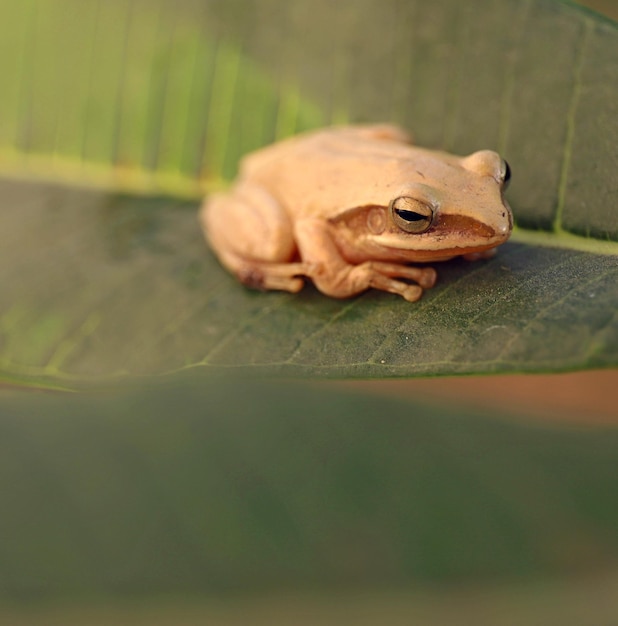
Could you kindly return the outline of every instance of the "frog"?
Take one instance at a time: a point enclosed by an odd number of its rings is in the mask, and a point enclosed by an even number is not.
[[[415,146],[408,131],[394,124],[380,123],[329,127],[296,135],[247,154],[240,162],[238,177],[229,190],[208,195],[198,214],[204,234],[219,261],[245,285],[254,289],[299,292],[309,279],[321,293],[337,298],[349,298],[370,289],[394,293],[413,303],[436,283],[437,273],[432,264],[460,257],[470,260],[489,259],[510,236],[513,225],[512,213],[504,194],[512,175],[508,163],[494,150],[480,150],[463,157],[443,151]]]

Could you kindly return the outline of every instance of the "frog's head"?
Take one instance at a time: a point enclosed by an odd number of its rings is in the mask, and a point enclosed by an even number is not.
[[[374,231],[373,241],[383,247],[399,250],[413,260],[432,259],[479,252],[493,248],[507,240],[512,230],[512,213],[503,195],[511,176],[510,166],[496,152],[483,150],[464,157],[457,157],[437,152],[431,157],[424,160],[423,164],[412,177],[408,174],[406,182],[391,200],[384,215],[382,232]]]

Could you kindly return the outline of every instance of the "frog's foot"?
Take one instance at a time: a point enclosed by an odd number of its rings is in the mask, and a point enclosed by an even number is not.
[[[274,264],[276,263],[251,263],[247,262],[236,270],[236,274],[241,282],[250,288],[262,290],[280,290],[295,293],[299,292],[304,286],[304,281],[300,276],[304,274],[306,270],[304,264],[300,263]]]
[[[373,288],[400,295],[409,302],[415,302],[422,296],[423,290],[434,286],[437,275],[435,269],[428,267],[417,267],[377,261],[369,261],[352,268],[344,282],[350,291],[349,296],[369,288]],[[418,284],[411,285],[396,278],[412,281]]]
[[[270,290],[281,290],[296,293],[302,289],[305,281],[300,277],[306,274],[306,266],[301,263],[272,263],[246,260],[235,255],[220,253],[219,258],[223,265],[233,273],[241,283],[250,288],[263,291]]]

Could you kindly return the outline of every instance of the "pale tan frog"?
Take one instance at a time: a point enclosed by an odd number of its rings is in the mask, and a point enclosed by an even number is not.
[[[238,179],[229,193],[214,194],[205,202],[200,215],[204,231],[221,262],[245,284],[255,288],[300,291],[307,276],[325,294],[343,299],[372,287],[397,294],[412,302],[421,297],[422,289],[434,286],[437,272],[429,267],[413,267],[407,263],[443,261],[459,255],[469,259],[486,258],[511,235],[512,214],[502,194],[511,176],[507,163],[494,151],[483,150],[464,157],[413,147],[404,130],[389,124],[332,128],[300,135],[252,153],[243,159]]]

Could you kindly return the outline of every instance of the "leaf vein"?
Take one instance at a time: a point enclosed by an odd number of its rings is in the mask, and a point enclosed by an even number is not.
[[[557,203],[553,226],[554,232],[559,233],[563,230],[562,225],[563,214],[566,200],[566,193],[575,133],[575,120],[581,93],[583,68],[585,59],[585,55],[593,24],[590,19],[584,18],[584,25],[580,40],[575,63],[573,79],[573,88],[567,114],[566,132],[563,153],[564,157],[562,162],[557,197]]]

